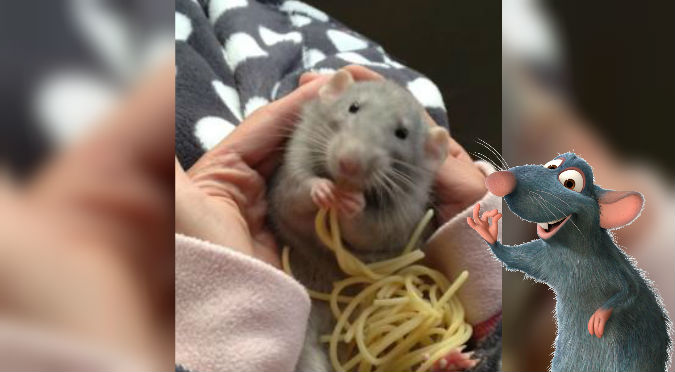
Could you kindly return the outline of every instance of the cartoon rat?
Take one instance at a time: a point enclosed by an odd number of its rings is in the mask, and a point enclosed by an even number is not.
[[[626,255],[615,243],[609,230],[628,225],[640,215],[645,200],[640,193],[607,190],[595,185],[591,166],[582,158],[573,153],[564,153],[544,165],[524,165],[493,173],[486,178],[486,186],[493,194],[503,197],[510,210],[524,220],[536,223],[539,239],[515,246],[506,246],[497,241],[498,221],[501,217],[497,210],[486,212],[479,218],[479,204],[474,209],[474,217],[467,219],[468,224],[484,238],[497,258],[510,270],[517,270],[538,281],[545,282],[556,294],[556,316],[558,332],[550,371],[664,371],[668,365],[671,340],[668,335],[669,320],[659,297],[632,258]]]

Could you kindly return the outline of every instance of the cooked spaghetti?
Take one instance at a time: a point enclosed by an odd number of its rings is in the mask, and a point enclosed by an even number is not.
[[[330,360],[336,372],[357,371],[361,372],[374,371],[428,371],[434,363],[454,349],[465,344],[472,334],[472,327],[465,322],[463,306],[455,295],[458,289],[467,280],[468,272],[464,271],[452,283],[440,272],[415,263],[424,257],[424,253],[418,249],[419,238],[434,214],[430,209],[415,230],[400,256],[389,260],[366,264],[345,249],[342,243],[336,212],[321,209],[315,219],[316,232],[322,243],[334,252],[339,266],[349,277],[335,283],[331,293],[321,293],[308,289],[311,298],[328,302],[336,321],[332,334],[322,336],[321,340],[328,343]],[[289,250],[286,246],[283,251],[282,262],[285,271],[292,276],[289,260]],[[356,287],[356,296],[341,295],[348,287]]]

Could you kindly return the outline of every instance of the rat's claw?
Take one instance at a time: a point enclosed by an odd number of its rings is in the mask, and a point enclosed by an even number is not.
[[[328,209],[334,206],[335,200],[335,187],[332,181],[324,179],[320,179],[313,182],[310,191],[310,195],[314,204],[321,208]]]
[[[444,372],[463,371],[472,368],[478,364],[478,360],[472,359],[473,353],[471,352],[462,352],[462,348],[455,348],[446,355],[435,362],[431,370],[432,372]]]
[[[362,192],[351,192],[337,191],[338,206],[339,210],[347,216],[351,217],[357,214],[363,210],[365,206],[365,198]]]
[[[605,325],[610,317],[613,310],[612,308],[608,309],[598,308],[593,314],[590,318],[587,326],[590,334],[599,338],[601,338],[604,332]]]

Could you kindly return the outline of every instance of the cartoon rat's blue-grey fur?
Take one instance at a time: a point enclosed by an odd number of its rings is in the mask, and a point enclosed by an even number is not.
[[[592,168],[581,158],[570,152],[557,157],[550,168],[534,165],[518,166],[508,170],[515,178],[515,186],[504,198],[510,210],[522,219],[538,224],[570,217],[556,225],[557,231],[551,236],[515,246],[506,246],[497,241],[490,246],[495,255],[510,269],[521,271],[529,276],[550,286],[556,294],[556,311],[558,334],[555,343],[555,351],[551,366],[551,371],[665,371],[669,362],[670,340],[668,334],[669,321],[658,296],[641,270],[636,267],[631,258],[618,248],[608,230],[601,227],[601,210],[599,202],[604,194],[611,192],[593,184]],[[589,333],[589,319],[598,309],[605,310],[612,309],[601,337]],[[559,175],[566,170],[578,171],[575,185]],[[537,232],[546,236],[549,231],[540,227]]]

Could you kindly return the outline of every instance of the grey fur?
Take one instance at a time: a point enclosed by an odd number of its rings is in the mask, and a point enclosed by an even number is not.
[[[636,266],[634,261],[616,245],[610,232],[600,227],[600,213],[598,198],[607,191],[593,184],[592,168],[582,159],[571,152],[558,156],[565,159],[558,169],[548,169],[538,165],[519,166],[508,170],[515,175],[517,184],[514,190],[503,198],[511,210],[522,219],[533,222],[547,222],[571,215],[570,219],[552,236],[545,240],[539,239],[516,246],[506,246],[498,242],[490,246],[495,255],[511,270],[521,271],[531,278],[548,284],[556,294],[556,316],[558,332],[555,343],[555,351],[551,366],[551,371],[665,371],[669,362],[670,341],[668,334],[669,321],[660,298],[643,272]],[[580,193],[565,188],[558,180],[558,173],[573,166],[584,173],[586,184]],[[587,325],[590,317],[599,308],[614,308],[600,339],[588,333]]]
[[[362,212],[351,218],[340,217],[342,236],[358,257],[367,262],[388,258],[398,254],[428,207],[433,176],[433,165],[425,152],[425,142],[429,132],[428,124],[423,120],[423,109],[411,94],[393,82],[355,82],[334,101],[327,102],[317,99],[307,104],[302,113],[299,124],[289,140],[283,163],[271,182],[270,191],[270,220],[282,242],[292,247],[291,264],[295,277],[308,288],[326,292],[331,291],[333,282],[344,277],[337,265],[333,254],[317,240],[314,227],[314,219],[318,209],[311,200],[309,181],[315,177],[334,179],[337,154],[347,147],[357,153],[362,166],[371,170],[362,180],[352,180],[349,186],[365,190],[366,206]],[[304,348],[296,370],[302,372],[327,371],[331,369],[326,346],[319,343],[318,336],[332,331],[332,316],[326,303],[313,301]],[[397,186],[389,186],[396,194],[389,195],[372,177],[379,170],[391,174],[393,168],[402,173],[400,177],[390,177]],[[402,124],[409,131],[405,140],[396,137],[395,132]],[[349,106],[358,101],[359,112],[349,113]],[[408,163],[403,165],[392,159]]]

